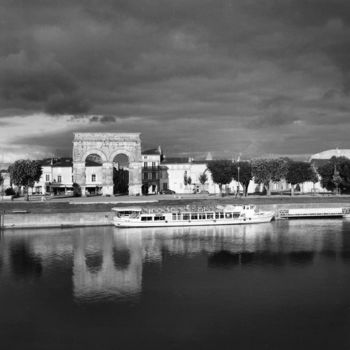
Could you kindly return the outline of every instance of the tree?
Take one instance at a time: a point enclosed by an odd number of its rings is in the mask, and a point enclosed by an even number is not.
[[[187,178],[187,184],[190,185],[192,184],[192,180],[190,176]]]
[[[187,172],[186,170],[184,173],[184,184],[186,187],[188,183]]]
[[[205,172],[203,173],[199,176],[199,182],[201,183],[202,189],[203,191],[204,186],[208,179],[208,178]]]
[[[329,191],[334,191],[335,187],[335,185],[333,182],[334,167],[332,163],[330,161],[317,168],[317,170],[321,177],[321,186]]]
[[[233,179],[240,182],[242,185],[244,193],[244,196],[247,196],[249,184],[252,178],[252,170],[251,163],[242,161],[243,162],[238,162],[233,165]],[[239,175],[238,172],[238,166],[239,168]]]
[[[8,196],[14,196],[16,194],[12,187],[10,187],[5,190],[5,195]]]
[[[299,161],[289,161],[288,170],[286,175],[286,179],[287,183],[291,184],[291,193],[292,197],[294,194],[294,190],[296,185],[309,181],[314,181],[315,179],[315,175],[314,170],[311,164],[307,162]]]
[[[227,160],[215,160],[217,161],[212,161],[207,164],[207,168],[211,173],[212,179],[214,183],[218,184],[220,191],[221,194],[222,192],[222,186],[231,182],[233,177],[233,164],[231,161]]]
[[[266,191],[267,195],[271,195],[271,182],[278,182],[286,176],[288,169],[288,159],[278,158],[280,159],[260,159],[252,161],[252,176],[254,177],[254,181],[259,184],[263,184]]]
[[[3,185],[4,179],[0,171],[0,182],[1,188],[2,190],[1,191],[3,196]]]
[[[121,169],[117,170],[113,167],[113,185],[114,183],[113,189],[113,193],[116,194],[127,194],[129,190],[129,171],[124,169]]]
[[[42,174],[42,170],[41,166],[39,162],[34,160],[18,160],[9,167],[9,170],[12,183],[19,187],[24,186],[26,196],[26,200],[29,200],[28,191],[28,187],[33,187],[35,182],[39,181]]]
[[[80,185],[77,183],[73,183],[72,188],[73,186],[73,196],[76,197],[81,197],[82,193],[82,191]]]
[[[345,192],[349,192],[350,188],[350,159],[343,157],[333,157],[324,164],[320,166],[317,170],[321,177],[321,185],[328,190],[342,193]]]
[[[345,157],[339,157],[334,159],[335,167],[335,172],[338,172],[339,177],[341,178],[341,182],[339,184],[339,189],[340,193],[349,192],[350,190],[350,159],[349,159]],[[336,180],[335,178],[332,180]]]
[[[340,175],[338,170],[335,168],[337,167],[335,167],[333,175],[332,180],[335,186],[335,190],[336,194],[340,194],[340,186],[342,182],[342,179]]]

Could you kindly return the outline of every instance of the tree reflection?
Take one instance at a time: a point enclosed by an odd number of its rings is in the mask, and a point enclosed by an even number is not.
[[[239,262],[239,254],[237,253],[232,253],[226,250],[221,250],[221,251],[211,254],[208,259],[208,265],[211,267],[228,267],[237,265]]]
[[[314,258],[314,252],[310,251],[297,251],[289,253],[289,259],[291,263],[299,265],[303,265],[312,263]]]
[[[341,257],[343,261],[344,262],[349,263],[350,261],[350,251],[346,250],[344,250],[343,252],[342,250]]]
[[[211,254],[208,259],[208,267],[229,267],[237,265],[268,265],[281,267],[289,263],[293,264],[302,265],[308,264],[313,262],[314,252],[306,251],[298,251],[286,253],[282,252],[271,252],[267,251],[251,252],[235,252],[235,253],[225,250],[221,250]]]
[[[36,277],[40,277],[42,272],[42,261],[40,257],[33,254],[24,242],[20,242],[11,244],[10,249],[10,261],[13,273],[18,276],[23,278],[32,276]]]

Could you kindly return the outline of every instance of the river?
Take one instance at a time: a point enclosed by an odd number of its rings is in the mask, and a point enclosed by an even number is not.
[[[350,349],[350,222],[337,219],[283,221],[254,225],[180,228],[120,229],[111,227],[35,230],[10,230],[2,233],[0,239],[0,344],[3,349],[220,349]]]

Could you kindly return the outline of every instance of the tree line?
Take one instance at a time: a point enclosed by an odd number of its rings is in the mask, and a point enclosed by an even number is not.
[[[243,188],[243,194],[247,196],[249,183],[253,178],[256,184],[263,185],[267,195],[271,195],[271,185],[284,179],[291,187],[291,195],[293,195],[296,186],[306,182],[311,182],[315,183],[321,180],[321,186],[329,191],[332,191],[338,194],[350,192],[350,159],[343,157],[333,157],[316,168],[312,163],[301,161],[295,161],[288,158],[266,159],[260,159],[249,161],[234,162],[227,160],[217,160],[208,162],[207,167],[211,174],[213,182],[217,183],[222,193],[222,186],[228,184],[233,180],[239,182]],[[19,187],[24,187],[28,199],[28,188],[33,187],[35,182],[39,181],[42,174],[42,170],[40,162],[31,160],[19,160],[10,165],[8,170],[10,174],[11,183]],[[204,184],[208,178],[205,173],[200,176],[200,182]],[[3,178],[0,173],[0,186],[3,182]],[[192,182],[188,176],[187,183]]]
[[[285,180],[291,187],[291,195],[294,195],[295,188],[305,182],[311,182],[315,183],[321,180],[321,186],[326,189],[338,193],[350,192],[350,159],[343,157],[333,157],[317,168],[311,162],[295,161],[288,158],[266,159],[260,159],[249,161],[234,162],[227,160],[219,160],[208,162],[207,167],[211,174],[213,182],[219,186],[220,192],[222,192],[222,186],[228,184],[233,180],[239,182],[243,188],[243,194],[247,196],[249,183],[253,179],[256,184],[263,185],[265,191],[267,195],[271,195],[271,184]]]

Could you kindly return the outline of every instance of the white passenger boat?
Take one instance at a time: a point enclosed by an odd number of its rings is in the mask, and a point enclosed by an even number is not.
[[[259,211],[255,205],[240,205],[238,206],[228,205],[226,206],[218,206],[214,208],[207,208],[203,207],[197,208],[154,208],[150,209],[134,208],[132,211],[130,207],[126,210],[122,208],[112,208],[116,213],[113,224],[117,227],[153,227],[188,226],[228,225],[261,223],[270,222],[274,216],[274,212],[269,212]]]

